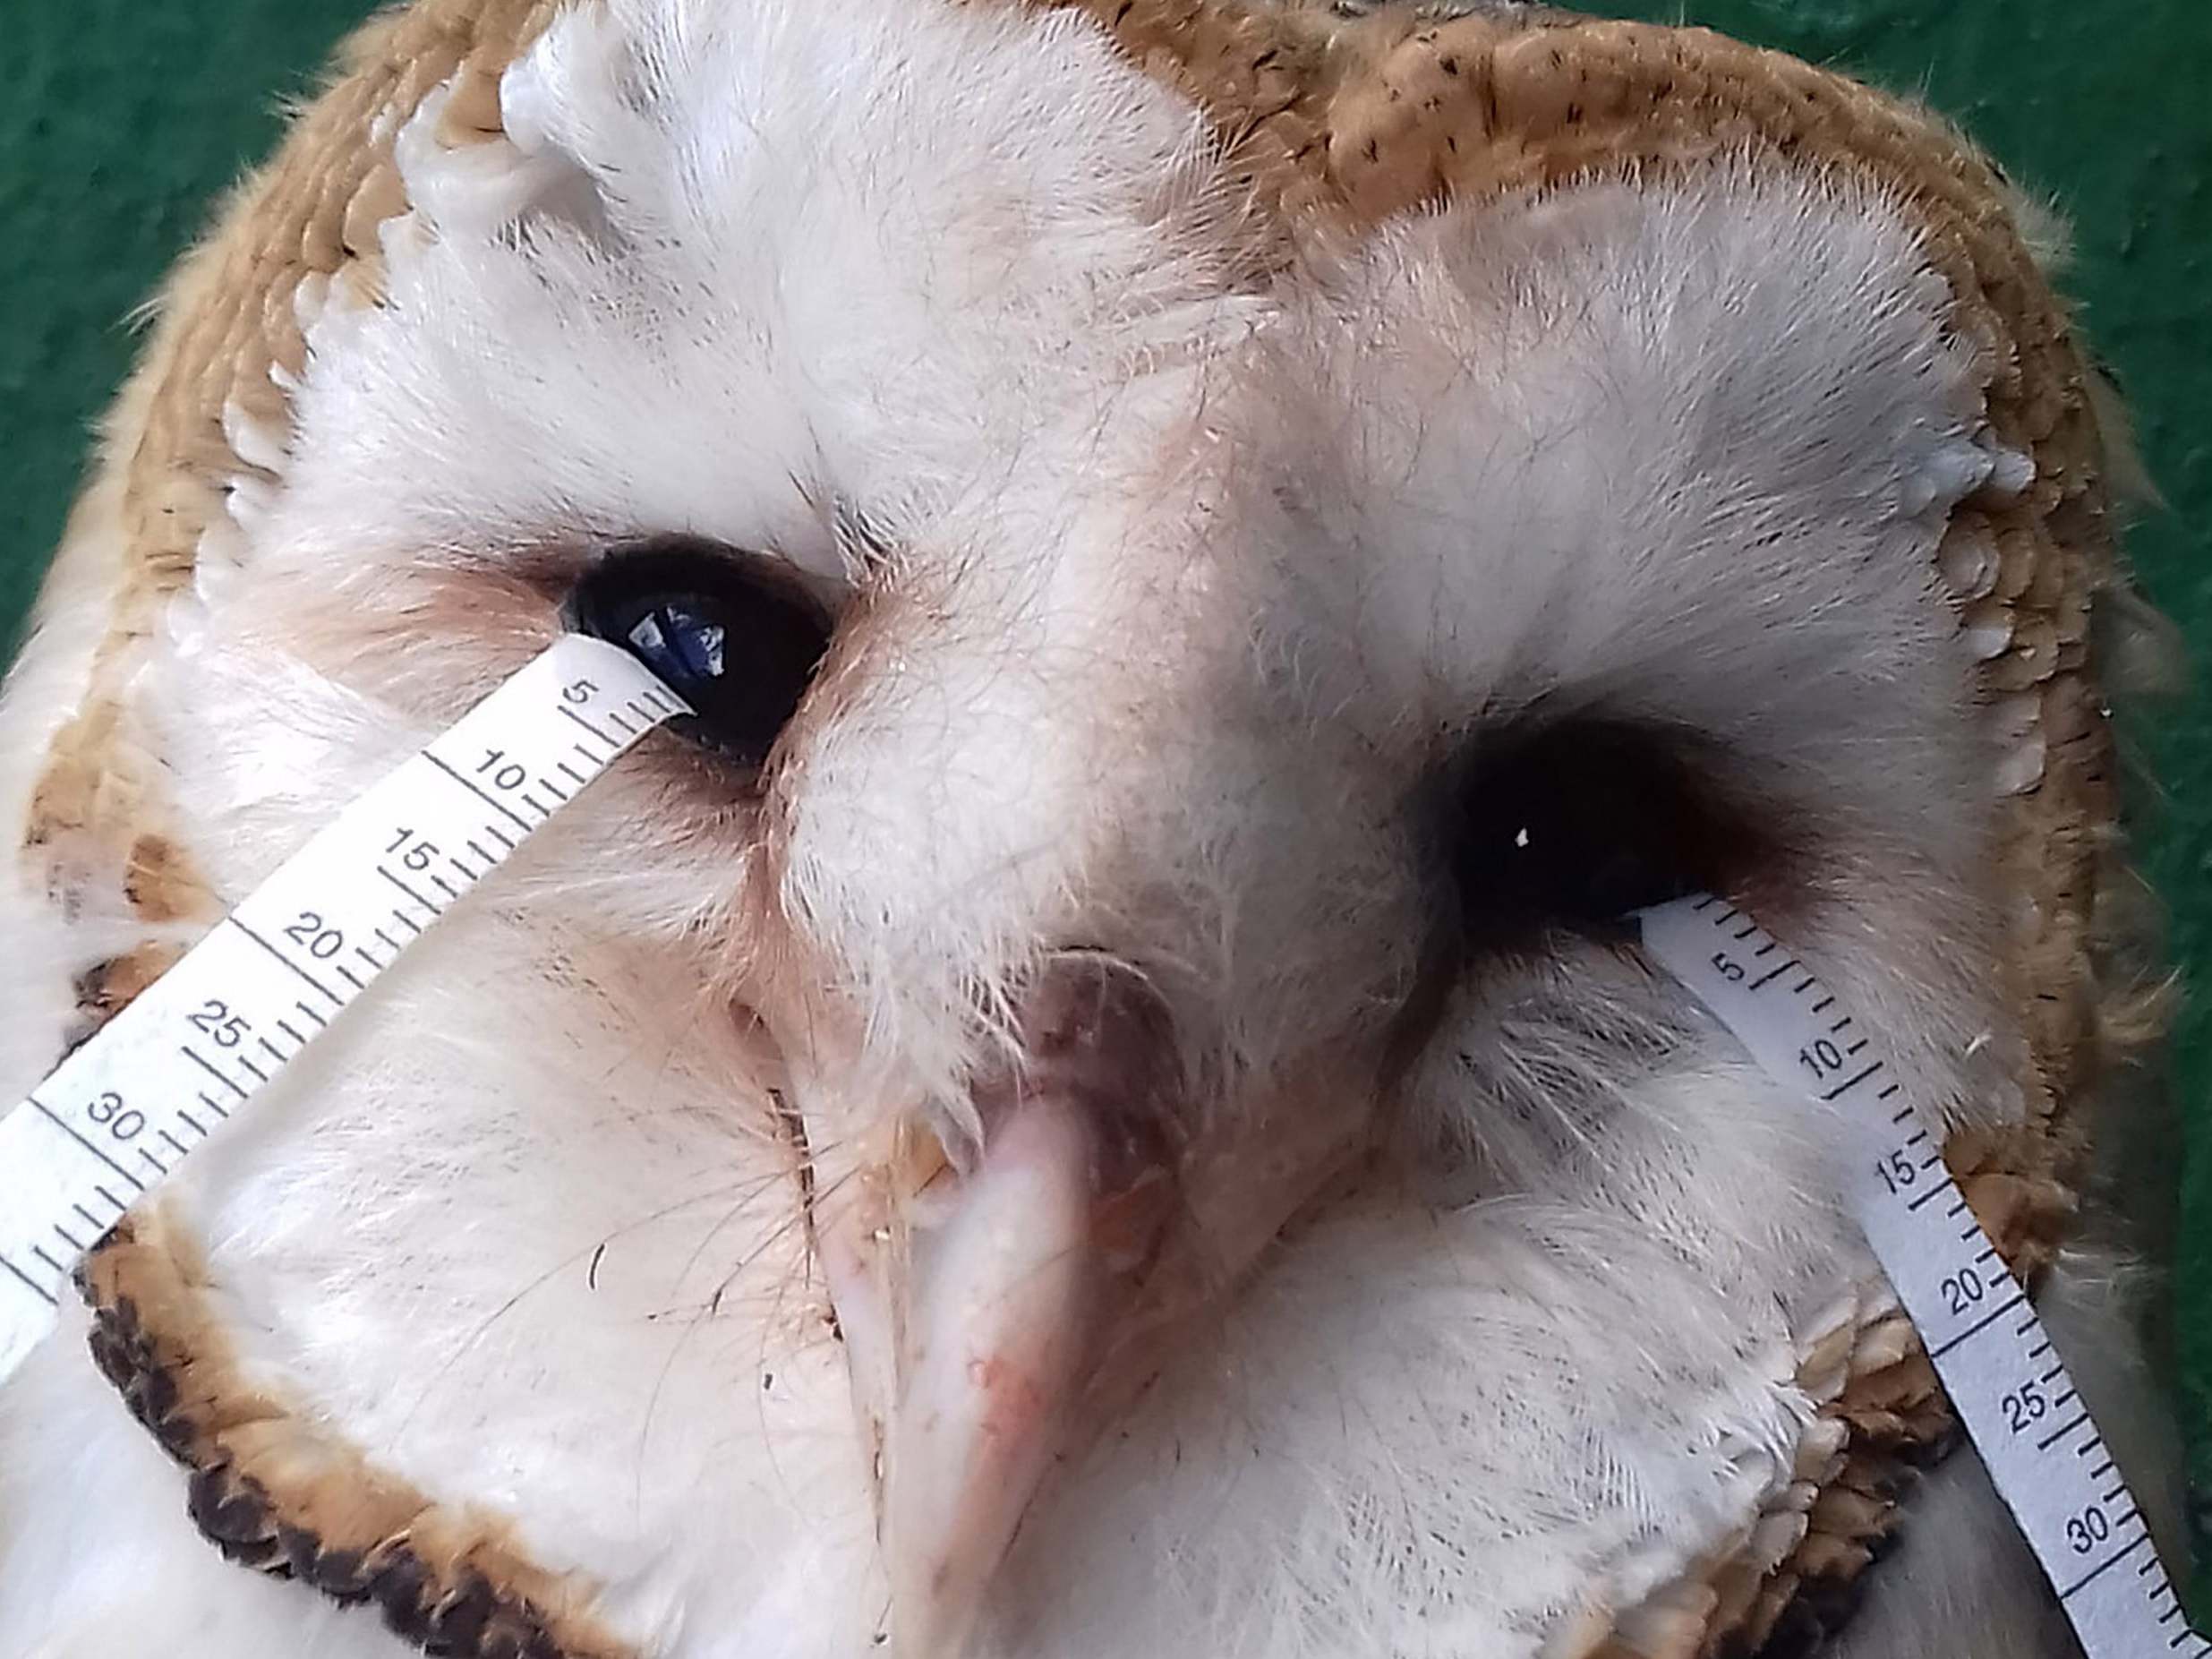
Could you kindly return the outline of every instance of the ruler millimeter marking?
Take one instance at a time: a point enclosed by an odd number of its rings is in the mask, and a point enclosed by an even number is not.
[[[1892,1068],[1877,1032],[1862,1025],[1781,943],[1727,902],[1704,894],[1648,910],[1639,915],[1645,950],[1704,1002],[1775,1080],[1823,1103],[1849,1107],[1866,1130],[1849,1194],[1866,1238],[1917,1330],[1960,1418],[2068,1615],[2088,1659],[2204,1659],[2212,1645],[2192,1630],[2135,1501],[2026,1296],[1977,1221],[1941,1157],[1941,1122],[1921,1111]]]
[[[651,730],[689,709],[623,648],[574,633],[559,639],[440,736],[347,806],[166,973],[72,1055],[0,1121],[0,1381],[5,1378],[54,1324],[75,1266],[131,1207],[237,1113],[418,937],[558,810]]]

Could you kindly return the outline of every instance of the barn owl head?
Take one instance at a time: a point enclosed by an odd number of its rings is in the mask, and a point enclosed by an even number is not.
[[[2070,1203],[2059,1118],[2088,1085],[2106,746],[2084,627],[2109,571],[2098,433],[2080,362],[1997,176],[1938,124],[1837,78],[1709,36],[1529,12],[927,0],[423,0],[363,33],[338,80],[176,278],[5,706],[6,801],[25,848],[7,925],[32,951],[1,1055],[24,1084],[361,790],[568,626],[631,644],[699,713],[650,740],[440,928],[92,1260],[93,1349],[139,1423],[64,1339],[0,1398],[0,1647],[46,1654],[748,1655],[1678,1655],[1821,1632],[1898,1518],[1895,1460],[1948,1436],[1943,1398],[1840,1204],[1839,1130],[1765,1077],[1633,947],[1624,913],[1700,886],[1740,898],[1894,1035],[1901,1065],[1957,1111],[1952,1161],[2009,1253],[2044,1261]],[[81,1527],[32,1524],[90,1455],[104,1474]]]

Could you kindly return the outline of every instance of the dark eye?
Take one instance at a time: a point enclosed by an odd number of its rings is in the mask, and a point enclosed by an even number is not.
[[[1712,781],[1724,769],[1688,735],[1645,724],[1584,716],[1473,737],[1443,789],[1444,851],[1456,893],[1463,936],[1473,945],[1524,943],[1550,929],[1610,934],[1631,911],[1696,890],[1732,888],[1773,854],[1753,814],[1724,797]]]
[[[799,704],[828,646],[830,619],[773,566],[759,557],[694,537],[665,537],[611,551],[577,582],[568,603],[572,627],[627,648],[696,710],[696,718],[670,723],[673,729],[747,765],[760,765]]]

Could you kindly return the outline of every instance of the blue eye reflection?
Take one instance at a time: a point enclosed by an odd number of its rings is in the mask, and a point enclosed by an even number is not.
[[[679,602],[670,601],[636,620],[629,628],[628,643],[641,662],[676,686],[697,680],[718,680],[723,677],[726,629],[722,624],[703,620],[696,611]]]

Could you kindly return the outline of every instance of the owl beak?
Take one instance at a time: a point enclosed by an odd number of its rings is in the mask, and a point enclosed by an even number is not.
[[[906,1287],[908,1315],[901,1336],[899,1391],[886,1420],[880,1513],[892,1583],[893,1633],[904,1659],[937,1659],[961,1652],[978,1608],[1029,1504],[1072,1430],[1071,1415],[1101,1338],[1115,1287],[1088,1215],[1094,1199],[1089,1129],[1063,1100],[1029,1099],[1004,1127],[951,1214],[918,1244]]]
[[[880,1536],[890,1580],[892,1638],[900,1659],[952,1659],[967,1651],[987,1593],[1036,1494],[1055,1465],[1079,1456],[1157,1374],[1176,1334],[1217,1304],[1294,1215],[1365,1147],[1364,1093],[1317,1073],[1232,1110],[1195,1111],[1167,1013],[1140,979],[1099,956],[1072,953],[1042,979],[1023,1013],[1018,1063],[971,1081],[969,1103],[981,1134],[936,1136],[914,1115],[887,1132],[889,1143],[858,1156],[816,1214],[816,1240],[847,1347],[859,1420],[874,1442]]]
[[[1091,958],[1054,976],[1026,1010],[1021,1063],[974,1083],[970,1097],[983,1141],[961,1167],[927,1131],[910,1124],[859,1185],[863,1195],[823,1227],[822,1252],[853,1371],[857,1407],[876,1441],[880,1530],[892,1586],[892,1636],[901,1659],[947,1659],[964,1651],[985,1595],[1041,1482],[1077,1441],[1090,1385],[1139,1302],[1174,1210],[1181,1104],[1166,1023],[1155,1002],[1132,977]]]

